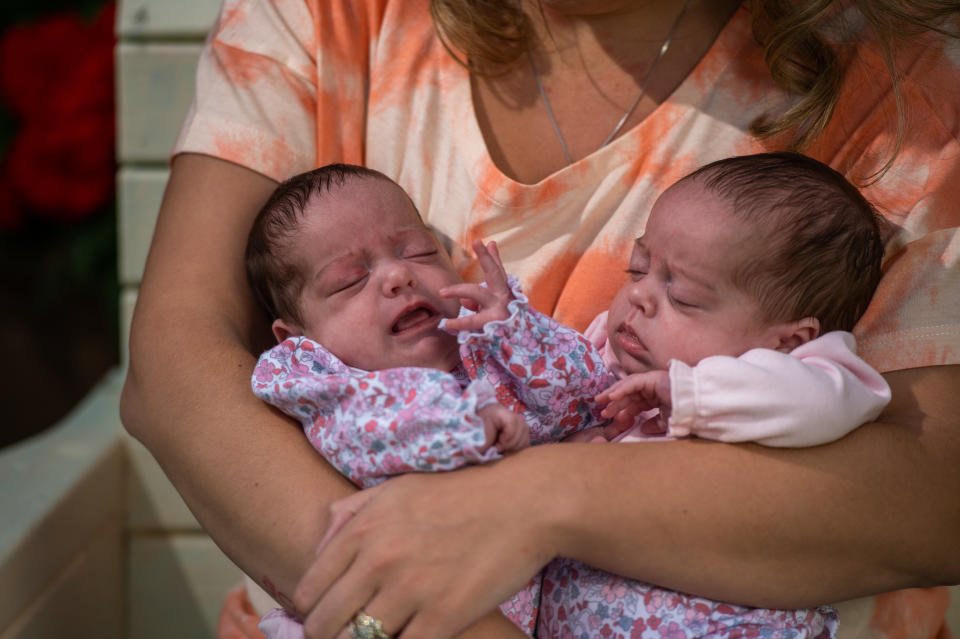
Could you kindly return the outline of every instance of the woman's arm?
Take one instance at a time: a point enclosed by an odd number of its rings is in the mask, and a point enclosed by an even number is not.
[[[643,580],[721,600],[767,607],[804,607],[898,588],[960,582],[960,558],[955,549],[960,530],[960,397],[960,366],[902,370],[885,375],[895,397],[876,423],[865,425],[837,442],[811,449],[776,449],[693,440],[643,445],[560,444],[531,448],[492,465],[440,476],[406,476],[365,493],[359,512],[321,554],[298,588],[296,600],[321,638],[333,636],[357,606],[398,626],[410,619],[401,639],[448,636],[515,590],[552,556],[565,556]]]
[[[252,171],[208,156],[184,154],[175,158],[157,224],[133,320],[130,346],[131,362],[120,405],[124,426],[152,452],[201,524],[230,558],[267,588],[289,595],[326,527],[328,503],[355,490],[312,449],[298,426],[256,398],[249,387],[256,353],[268,345],[269,329],[256,309],[244,275],[243,255],[250,224],[276,183]]]
[[[121,414],[125,427],[152,452],[201,524],[219,546],[244,571],[258,580],[280,603],[288,605],[295,585],[310,562],[330,518],[329,503],[357,490],[329,466],[310,445],[298,425],[253,396],[249,381],[256,359],[254,355],[269,345],[269,327],[256,309],[244,275],[243,254],[252,220],[276,183],[246,168],[207,156],[186,154],[175,157],[139,294],[131,335],[131,361],[121,400]],[[495,609],[467,630],[462,637],[500,638],[520,632]]]

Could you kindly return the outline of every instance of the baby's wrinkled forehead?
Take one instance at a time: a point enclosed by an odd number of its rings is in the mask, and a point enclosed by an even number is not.
[[[761,252],[766,233],[733,213],[731,202],[696,183],[681,183],[665,191],[652,210],[643,234],[635,240],[631,260],[639,263],[640,267],[671,281],[687,280],[702,288],[716,291],[733,289],[744,292],[736,283],[742,271],[751,269],[751,264]]]
[[[341,182],[329,185],[324,189],[311,192],[304,205],[304,217],[311,215],[329,215],[337,213],[348,213],[350,218],[364,218],[370,215],[372,205],[381,204],[379,211],[388,210],[392,217],[414,219],[423,226],[423,220],[415,204],[404,189],[387,177],[376,175],[349,175]],[[391,202],[389,206],[381,205],[384,200]]]

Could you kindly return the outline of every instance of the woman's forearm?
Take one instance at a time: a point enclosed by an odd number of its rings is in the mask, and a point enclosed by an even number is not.
[[[899,588],[960,581],[956,541],[960,533],[960,432],[957,428],[960,367],[940,367],[897,372],[886,376],[895,397],[877,424],[867,424],[842,440],[812,449],[778,449],[695,440],[637,444],[553,444],[525,449],[496,463],[446,474],[401,476],[338,505],[356,513],[316,558],[297,588],[297,605],[336,629],[349,620],[349,601],[376,593],[364,606],[408,620],[404,636],[438,638],[451,635],[512,594],[554,556],[566,556],[626,576],[694,594],[740,604],[780,608],[806,607]]]
[[[960,366],[898,371],[887,376],[895,398],[876,424],[868,424],[834,444],[808,449],[782,450],[751,446],[731,446],[695,440],[670,443],[545,449],[531,452],[532,464],[543,463],[543,473],[568,463],[579,468],[570,487],[570,501],[555,522],[557,552],[603,568],[673,588],[723,600],[768,607],[800,607],[905,587],[960,582],[960,559],[955,550],[960,534],[960,407],[955,389],[960,388]]]
[[[138,299],[131,335],[131,363],[121,402],[121,413],[126,428],[147,446],[211,537],[242,569],[275,592],[290,594],[325,528],[329,502],[354,490],[311,449],[296,425],[252,396],[249,378],[255,362],[254,352],[266,344],[259,335],[269,335],[256,314],[243,274],[242,257],[250,222],[275,183],[241,167],[203,156],[182,155],[175,160]]]

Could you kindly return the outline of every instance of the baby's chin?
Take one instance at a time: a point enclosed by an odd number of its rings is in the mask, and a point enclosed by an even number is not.
[[[637,358],[627,355],[620,354],[618,361],[624,373],[630,375],[644,373],[656,370],[662,370],[666,369],[666,364],[661,366],[658,361],[650,357],[646,357],[642,359]]]
[[[439,335],[436,344],[430,344],[431,348],[416,354],[410,359],[411,363],[407,365],[425,368],[432,368],[448,372],[453,370],[462,363],[459,351],[459,347],[456,337],[449,335]]]

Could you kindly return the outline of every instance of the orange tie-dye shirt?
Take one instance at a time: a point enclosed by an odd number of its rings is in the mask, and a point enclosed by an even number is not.
[[[199,63],[196,98],[173,151],[209,154],[243,165],[278,180],[332,161],[365,164],[394,178],[411,196],[427,222],[450,240],[462,271],[475,275],[463,249],[477,236],[497,241],[506,267],[520,278],[535,307],[582,331],[622,284],[632,240],[642,232],[654,199],[673,182],[704,163],[728,156],[777,149],[775,141],[760,142],[749,134],[749,126],[759,115],[779,113],[794,100],[773,83],[751,33],[750,14],[744,7],[734,15],[698,65],[668,99],[645,120],[602,149],[531,186],[507,178],[491,161],[474,113],[468,74],[447,52],[436,37],[425,0],[227,0]],[[893,166],[863,192],[897,228],[889,243],[883,280],[869,309],[855,330],[862,356],[880,371],[960,362],[960,44],[931,37],[897,49],[907,136]],[[807,152],[861,184],[881,167],[895,145],[897,112],[888,72],[876,48],[869,42],[843,52],[851,60],[841,100],[829,128]]]
[[[425,0],[279,0],[271,1],[227,0],[199,64],[196,99],[174,150],[210,154],[248,167],[277,180],[334,161],[366,164],[396,179],[410,194],[427,222],[461,248],[477,236],[497,241],[508,269],[519,277],[536,307],[581,330],[604,308],[622,282],[632,240],[641,233],[654,199],[671,183],[702,164],[723,157],[775,148],[750,136],[748,126],[757,116],[782,110],[792,99],[773,84],[750,30],[750,13],[739,9],[692,73],[650,116],[608,146],[531,186],[507,178],[491,161],[474,114],[468,74],[445,50],[435,35]],[[931,38],[928,42],[899,48],[907,137],[894,166],[864,192],[899,229],[889,244],[885,275],[872,305],[856,330],[862,356],[881,371],[960,361],[960,45]],[[866,45],[853,52],[842,98],[830,127],[808,152],[861,183],[881,166],[895,143],[896,110],[886,68],[877,52]],[[463,270],[471,274],[464,252],[455,250]]]
[[[663,189],[696,167],[719,158],[775,148],[752,137],[747,128],[756,117],[783,109],[792,100],[774,85],[751,35],[749,11],[738,11],[691,74],[649,117],[606,147],[531,186],[507,178],[491,161],[475,118],[467,72],[444,49],[435,35],[425,1],[278,0],[270,2],[228,0],[200,61],[196,99],[174,150],[212,154],[278,179],[334,161],[366,164],[394,178],[408,191],[427,221],[457,246],[466,248],[475,236],[497,241],[508,270],[517,274],[537,308],[581,330],[606,306],[622,282],[632,240],[641,233],[653,202]],[[881,371],[960,361],[960,46],[934,40],[899,50],[907,136],[894,166],[864,192],[900,230],[889,243],[886,272],[873,303],[855,331],[864,357]],[[896,110],[886,68],[877,52],[866,45],[854,52],[841,101],[829,129],[808,152],[861,183],[881,166],[895,143]],[[457,251],[464,271],[470,270],[463,252]]]

